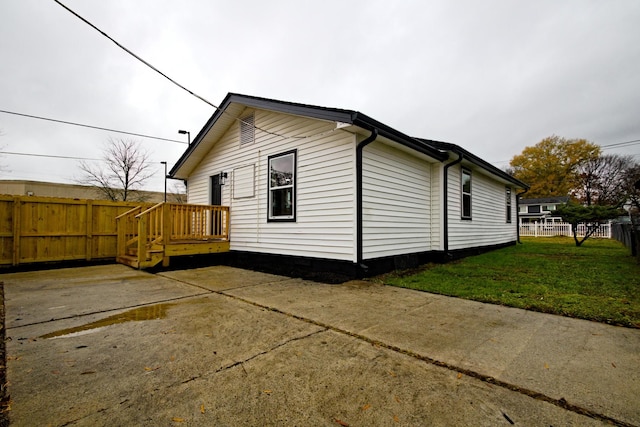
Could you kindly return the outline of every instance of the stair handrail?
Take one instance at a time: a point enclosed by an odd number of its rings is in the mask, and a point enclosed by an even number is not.
[[[135,211],[139,209],[142,209],[142,206],[137,206],[117,216],[116,217],[115,219],[117,220],[121,218],[131,214]]]
[[[165,202],[161,202],[143,211],[136,215],[136,218],[140,218],[139,217],[147,214],[151,211],[158,208],[158,207],[162,206]]]
[[[122,220],[128,217],[132,217],[138,211],[142,210],[143,207],[141,205],[132,208],[123,213],[115,217],[116,224],[117,236],[117,256],[122,256],[126,255],[128,245],[135,242],[136,237],[134,236],[129,242],[128,237],[128,231],[127,224],[122,224]]]

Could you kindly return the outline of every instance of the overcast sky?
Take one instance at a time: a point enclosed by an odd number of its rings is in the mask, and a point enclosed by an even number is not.
[[[554,134],[568,138],[584,138],[602,146],[640,139],[640,0],[520,1],[513,0],[323,1],[103,0],[61,0],[67,6],[174,79],[216,105],[230,92],[323,106],[357,110],[409,135],[455,143],[503,169],[524,148]],[[215,110],[147,68],[52,0],[4,0],[0,2],[0,109],[9,111],[184,141],[177,131],[184,128],[195,136]],[[81,176],[77,160],[7,154],[16,153],[92,158],[100,158],[107,138],[121,135],[0,113],[1,179],[23,179],[71,183]],[[161,191],[164,171],[160,161],[168,161],[170,169],[186,148],[186,144],[131,137],[142,141],[158,170],[148,187]],[[640,161],[640,143],[604,151],[632,155]]]

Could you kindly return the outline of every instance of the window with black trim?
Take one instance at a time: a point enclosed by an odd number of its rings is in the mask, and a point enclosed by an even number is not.
[[[470,220],[472,217],[472,182],[471,184],[472,178],[471,171],[466,169],[462,169],[461,180],[461,203],[461,215],[462,219]]]
[[[505,189],[506,207],[506,223],[511,223],[512,221],[512,192],[510,187],[506,187]]]
[[[268,208],[268,221],[295,221],[296,207],[296,162],[297,150],[288,152],[268,157]]]

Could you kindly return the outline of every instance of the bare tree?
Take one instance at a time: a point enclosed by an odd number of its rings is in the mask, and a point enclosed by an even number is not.
[[[628,186],[626,182],[628,171],[633,168],[635,164],[631,156],[625,156],[613,154],[609,154],[588,159],[580,163],[577,168],[577,186],[571,193],[586,205],[617,206],[624,204],[628,196]]]
[[[631,223],[631,238],[635,240],[635,253],[638,265],[640,265],[640,163],[636,163],[634,167],[630,168],[627,172],[625,181],[628,192],[627,196],[626,206],[628,210]]]
[[[0,166],[0,172],[7,172],[8,170],[7,165],[3,163],[1,163]],[[0,153],[2,153],[3,149],[4,151],[6,147],[7,146],[4,145],[0,146]],[[1,128],[0,131],[0,136],[3,136],[4,134],[4,133]],[[4,159],[4,157],[2,154],[2,158]]]
[[[176,203],[184,204],[187,203],[186,185],[185,185],[184,181],[180,180],[171,184],[171,188],[170,192],[172,200]]]
[[[80,168],[85,175],[79,180],[82,184],[94,186],[100,194],[113,201],[142,200],[142,196],[138,191],[153,174],[148,158],[149,154],[141,148],[139,142],[135,140],[110,138],[103,151],[103,159],[106,166],[100,167],[95,167],[84,161],[80,162]]]
[[[633,167],[629,168],[625,177],[625,185],[627,189],[628,195],[627,203],[636,208],[640,213],[640,163],[636,163]]]

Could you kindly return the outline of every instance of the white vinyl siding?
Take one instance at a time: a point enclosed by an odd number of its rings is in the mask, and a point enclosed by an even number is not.
[[[515,223],[506,223],[504,207],[505,193],[505,184],[497,181],[475,169],[469,168],[472,172],[472,221],[462,219],[460,215],[461,209],[461,167],[457,165],[448,170],[448,186],[449,249],[452,250],[495,245],[512,242],[517,239],[517,229]]]
[[[506,223],[510,223],[512,222],[513,214],[513,206],[512,208],[513,203],[512,188],[507,186],[505,189],[505,221]]]
[[[231,185],[223,186],[223,205],[230,206],[230,237],[232,250],[355,261],[355,135],[336,129],[334,123],[310,119],[262,110],[255,110],[255,143],[244,145],[239,144],[239,123],[232,124],[191,175],[188,184],[189,203],[209,204],[209,176],[220,171],[242,171],[243,176],[237,180],[232,176],[229,181],[242,186],[235,190],[236,197],[232,198]],[[296,222],[268,222],[268,157],[286,152],[297,149],[296,186]],[[253,180],[246,176],[247,172],[253,170],[255,175]]]
[[[232,174],[232,181],[233,199],[250,198],[255,196],[255,177],[256,164],[250,164],[234,168]]]
[[[444,210],[444,199],[442,193],[443,171],[443,164],[439,162],[431,164],[431,171],[430,175],[431,183],[431,193],[430,216],[431,226],[430,230],[431,250],[442,250],[442,241],[443,225],[442,221]]]
[[[427,251],[431,250],[431,181],[431,164],[424,160],[379,142],[374,142],[364,148],[363,155],[363,202],[362,206],[363,218],[363,259],[368,259]]]

